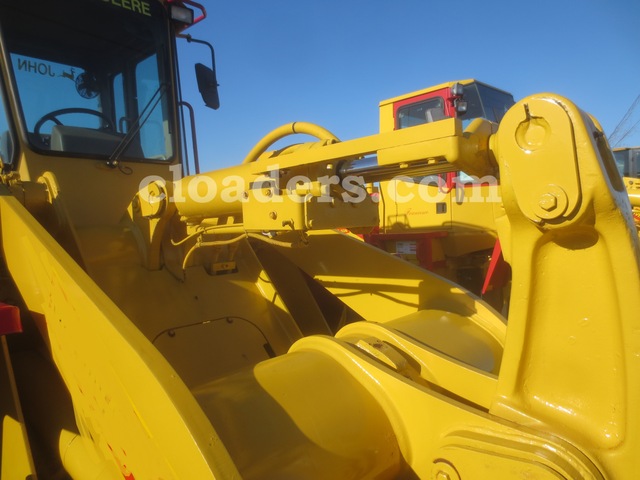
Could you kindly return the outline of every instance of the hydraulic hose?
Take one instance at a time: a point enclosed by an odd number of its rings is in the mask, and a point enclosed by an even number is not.
[[[294,122],[278,127],[263,137],[253,148],[243,160],[242,164],[250,163],[256,160],[275,142],[289,135],[296,134],[305,134],[313,136],[323,141],[337,142],[340,140],[329,131],[324,128],[312,123],[304,122]]]

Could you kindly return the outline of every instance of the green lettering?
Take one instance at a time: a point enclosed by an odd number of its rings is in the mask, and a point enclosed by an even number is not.
[[[110,3],[111,5],[129,10],[133,12],[147,16],[151,17],[151,6],[149,2],[142,0],[101,0],[104,2]]]

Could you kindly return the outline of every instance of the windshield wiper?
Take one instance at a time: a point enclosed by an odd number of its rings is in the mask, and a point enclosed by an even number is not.
[[[150,117],[156,107],[164,95],[167,89],[167,85],[165,83],[161,83],[149,100],[139,115],[133,123],[134,127],[128,131],[118,144],[110,156],[107,162],[107,166],[114,168],[118,166],[120,157],[126,150],[129,146],[131,142],[140,131],[142,127]]]

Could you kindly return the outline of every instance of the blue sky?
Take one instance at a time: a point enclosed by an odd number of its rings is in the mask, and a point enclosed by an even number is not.
[[[450,80],[474,78],[511,92],[517,100],[533,93],[552,92],[565,96],[598,119],[607,134],[611,134],[640,93],[640,0],[538,0],[534,1],[336,0],[225,2],[202,0],[209,17],[187,32],[215,46],[221,104],[216,112],[201,106],[193,71],[194,62],[209,63],[207,47],[179,41],[185,98],[195,106],[202,171],[239,164],[256,142],[272,129],[293,121],[305,121],[319,124],[345,140],[377,133],[379,101]],[[640,124],[621,143],[620,146],[640,145]],[[623,131],[640,121],[639,104]],[[306,137],[296,136],[289,143],[304,141]]]

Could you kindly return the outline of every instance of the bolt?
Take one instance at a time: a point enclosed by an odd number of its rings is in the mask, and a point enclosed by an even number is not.
[[[548,212],[550,212],[556,209],[558,205],[557,198],[553,194],[549,193],[545,193],[541,195],[538,203],[539,207]]]
[[[270,219],[273,220],[277,219],[277,212],[273,211],[272,210],[269,214]]]
[[[440,471],[436,473],[436,480],[451,480],[451,478],[446,472]]]

